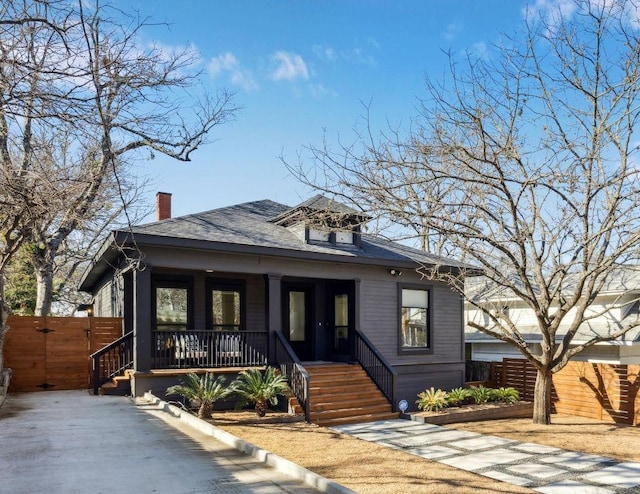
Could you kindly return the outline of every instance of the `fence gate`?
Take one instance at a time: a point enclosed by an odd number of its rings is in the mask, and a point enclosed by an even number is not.
[[[113,341],[121,335],[121,321],[115,318],[31,317],[11,316],[8,321],[10,328],[5,337],[4,353],[5,357],[5,366],[13,369],[9,392],[19,392],[49,390],[80,389],[87,388],[89,383],[88,356],[98,344],[100,349],[106,340]]]

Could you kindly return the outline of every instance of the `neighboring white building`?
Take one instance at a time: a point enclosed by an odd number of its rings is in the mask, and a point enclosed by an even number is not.
[[[632,271],[621,271],[612,278],[591,306],[588,313],[595,317],[582,325],[572,341],[578,344],[588,341],[595,335],[606,335],[639,318],[640,310],[640,272]],[[571,360],[594,362],[628,364],[640,364],[640,327],[636,327],[617,340],[599,343],[585,350]],[[512,346],[485,334],[465,324],[465,343],[467,359],[482,361],[500,361],[504,358],[525,358]],[[509,316],[521,333],[527,343],[539,346],[541,338],[533,311],[519,298],[500,296],[495,291],[486,298],[496,310],[508,311]],[[493,323],[486,314],[466,303],[465,308],[465,321],[473,321],[487,327]],[[572,319],[573,309],[567,316],[556,337],[560,341]],[[467,280],[471,285],[469,289],[477,289],[473,280]]]

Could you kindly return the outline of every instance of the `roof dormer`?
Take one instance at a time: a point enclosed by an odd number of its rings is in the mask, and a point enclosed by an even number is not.
[[[306,243],[319,245],[328,244],[343,247],[353,246],[360,247],[361,225],[370,219],[365,214],[321,195],[316,195],[310,199],[288,210],[270,221],[276,224],[285,227]]]

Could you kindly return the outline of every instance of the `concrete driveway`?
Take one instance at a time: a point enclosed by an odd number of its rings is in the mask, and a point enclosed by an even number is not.
[[[175,423],[166,414],[134,405],[128,398],[107,396],[91,396],[85,391],[49,391],[51,392],[11,394],[0,409],[0,493],[27,494],[42,492],[49,494],[96,493],[161,493],[184,494],[225,493],[312,493],[317,491],[223,444],[188,427]]]

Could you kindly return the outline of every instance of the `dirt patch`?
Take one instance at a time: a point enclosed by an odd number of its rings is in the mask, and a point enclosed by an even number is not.
[[[578,417],[557,416],[553,415],[551,425],[537,425],[532,423],[531,419],[508,419],[452,424],[447,427],[471,431],[540,444],[615,458],[624,461],[640,461],[640,426],[624,426]]]
[[[473,493],[484,492],[527,493],[533,491],[484,477],[349,436],[321,427],[304,422],[288,423],[270,423],[264,420],[275,417],[272,411],[263,419],[257,418],[253,412],[229,413],[220,412],[215,414],[212,423],[238,437],[261,447],[339,483],[361,494],[396,494],[400,492],[423,493]]]

